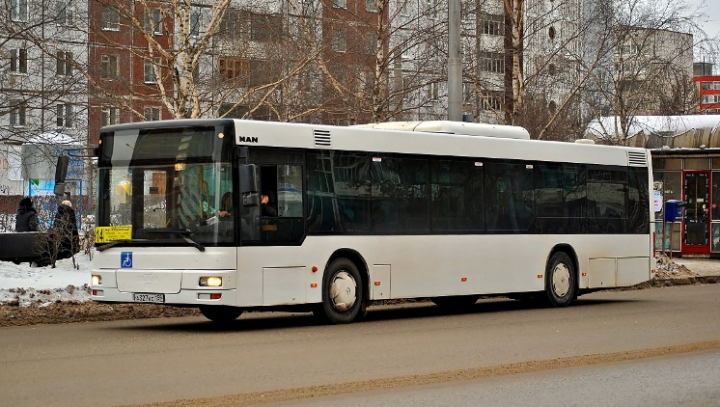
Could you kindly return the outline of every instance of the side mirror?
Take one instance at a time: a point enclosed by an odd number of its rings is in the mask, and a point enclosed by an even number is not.
[[[54,187],[54,191],[53,191],[56,196],[61,196],[65,195],[65,184],[63,183],[55,183]]]
[[[66,155],[59,155],[58,158],[56,167],[55,178],[55,183],[64,183],[66,179],[69,162],[70,157]]]
[[[257,166],[254,164],[241,164],[239,168],[240,192],[243,194],[254,192],[258,192],[257,170]]]
[[[58,158],[56,167],[55,178],[54,194],[57,196],[63,196],[65,193],[65,180],[66,180],[70,157],[66,155],[59,155]]]
[[[245,207],[256,207],[260,205],[260,195],[256,192],[252,192],[250,193],[243,193],[242,196],[242,205]]]

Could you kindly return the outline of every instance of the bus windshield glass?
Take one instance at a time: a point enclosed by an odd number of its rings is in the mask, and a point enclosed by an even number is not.
[[[233,183],[230,147],[225,147],[224,134],[214,127],[164,129],[160,131],[132,129],[103,134],[99,160],[99,195],[96,243],[100,244],[121,241],[131,241],[135,244],[187,245],[189,241],[203,246],[229,244],[234,242],[234,221],[232,216],[232,199]]]

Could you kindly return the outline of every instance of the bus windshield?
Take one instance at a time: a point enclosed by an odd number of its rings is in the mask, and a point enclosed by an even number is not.
[[[166,129],[162,132],[142,131],[136,130],[103,135],[99,166],[99,196],[96,240],[98,244],[130,240],[136,243],[187,244],[188,239],[201,245],[214,245],[234,242],[234,223],[232,213],[233,172],[231,160],[223,160],[223,142],[213,127],[189,129]]]

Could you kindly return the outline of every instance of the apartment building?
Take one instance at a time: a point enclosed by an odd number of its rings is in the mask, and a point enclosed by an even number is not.
[[[694,63],[694,81],[697,87],[698,99],[698,110],[700,114],[720,114],[720,76],[713,74],[713,64],[704,62]]]
[[[466,119],[489,123],[504,122],[513,102],[513,74],[532,98],[525,103],[533,103],[535,109],[550,114],[560,107],[575,92],[582,40],[578,34],[582,2],[578,0],[528,0],[522,16],[521,40],[515,45],[511,44],[513,21],[506,11],[503,0],[489,0],[483,2],[463,1],[461,16],[463,71],[463,112]],[[413,90],[413,95],[399,98],[405,105],[399,118],[410,120],[447,119],[447,2],[438,1],[418,2],[398,0],[390,3],[389,24],[394,28],[394,36],[390,37],[390,51],[396,50],[402,56],[391,65],[391,87]],[[513,54],[520,60],[519,72],[513,72]]]
[[[57,149],[75,148],[87,142],[87,81],[80,68],[87,64],[88,57],[85,33],[77,27],[78,20],[87,12],[84,3],[67,0],[58,0],[50,5],[34,0],[10,0],[4,3],[8,7],[0,10],[0,122],[0,195],[11,196],[26,194],[31,186],[27,181],[47,176],[37,172],[42,167],[36,164],[53,158],[37,154],[31,154],[22,146],[27,143],[40,144],[56,144]],[[55,150],[41,149],[55,156]],[[46,164],[44,172],[49,171]]]

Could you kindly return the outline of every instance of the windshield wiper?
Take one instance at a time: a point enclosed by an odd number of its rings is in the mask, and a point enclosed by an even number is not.
[[[127,239],[125,240],[116,240],[103,245],[104,246],[96,246],[96,250],[100,252],[101,252],[108,249],[113,247],[121,243],[131,243],[146,242],[149,240],[145,239]]]
[[[194,240],[188,237],[192,232],[186,229],[174,229],[165,228],[161,229],[147,229],[143,230],[143,233],[148,234],[172,234],[180,236],[182,239],[203,253],[205,251],[205,247],[201,244]]]

